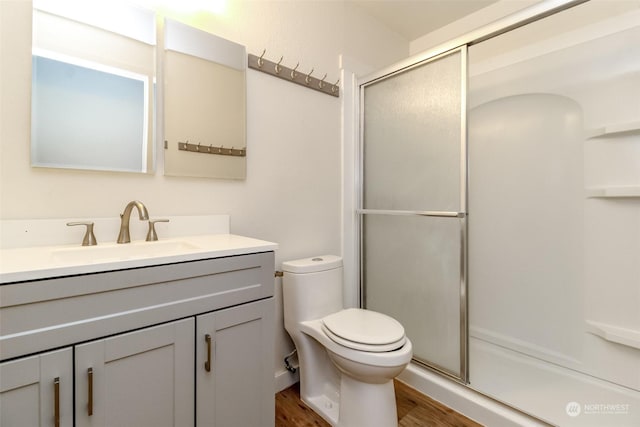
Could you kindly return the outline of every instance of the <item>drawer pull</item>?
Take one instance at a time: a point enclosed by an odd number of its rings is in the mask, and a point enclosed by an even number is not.
[[[92,368],[88,368],[88,403],[87,408],[88,412],[88,416],[92,416],[93,414],[93,370]]]
[[[211,372],[211,354],[212,338],[210,334],[206,334],[205,336],[205,340],[207,345],[207,360],[206,360],[204,365],[207,372]]]
[[[54,380],[54,423],[55,427],[59,427],[60,425],[60,378],[56,377]]]

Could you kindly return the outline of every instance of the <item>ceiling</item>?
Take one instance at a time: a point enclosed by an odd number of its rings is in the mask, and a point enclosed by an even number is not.
[[[498,0],[350,0],[391,29],[410,41],[446,25],[493,3]]]

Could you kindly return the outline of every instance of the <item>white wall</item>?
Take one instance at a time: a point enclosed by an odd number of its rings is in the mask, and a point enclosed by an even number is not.
[[[276,269],[283,260],[323,253],[341,253],[341,99],[324,95],[252,70],[247,74],[247,180],[235,181],[166,177],[162,173],[162,153],[159,153],[157,173],[150,175],[30,168],[31,1],[1,0],[0,9],[0,219],[95,217],[117,217],[128,201],[138,199],[145,203],[152,217],[171,215],[231,214],[231,232],[280,243],[276,256]],[[354,6],[338,2],[310,1],[234,1],[223,16],[206,15],[190,16],[162,11],[174,18],[246,46],[249,53],[260,54],[265,47],[270,60],[284,56],[283,64],[292,67],[299,61],[302,73],[315,67],[314,77],[328,73],[327,81],[334,82],[340,77],[339,57],[342,53],[369,72],[408,56],[408,42],[381,26]],[[284,330],[279,327],[276,339],[276,371],[281,370],[282,357],[292,346]],[[276,280],[277,310],[281,313],[280,281]]]
[[[543,0],[501,0],[455,21],[443,27],[418,38],[410,42],[410,55],[414,55],[456,38],[512,14],[517,12],[537,3],[545,2]]]

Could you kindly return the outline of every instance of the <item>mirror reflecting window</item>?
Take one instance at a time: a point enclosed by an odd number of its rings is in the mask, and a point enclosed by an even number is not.
[[[164,137],[165,141],[164,166],[166,175],[233,179],[244,179],[246,175],[246,70],[247,56],[245,47],[214,35],[166,18],[164,25]]]
[[[155,16],[154,12],[120,4],[106,4],[78,1],[34,1],[33,22],[31,160],[32,166],[149,173],[154,170],[153,150],[155,54]]]

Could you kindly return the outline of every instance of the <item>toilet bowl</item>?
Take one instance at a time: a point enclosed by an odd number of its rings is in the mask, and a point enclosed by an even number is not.
[[[283,263],[283,295],[285,328],[291,336],[297,349],[300,368],[300,394],[303,401],[333,426],[348,427],[397,427],[397,413],[393,380],[410,362],[412,355],[412,344],[405,335],[403,326],[394,319],[381,313],[355,308],[345,309],[342,302],[342,258],[331,255],[326,255]]]

